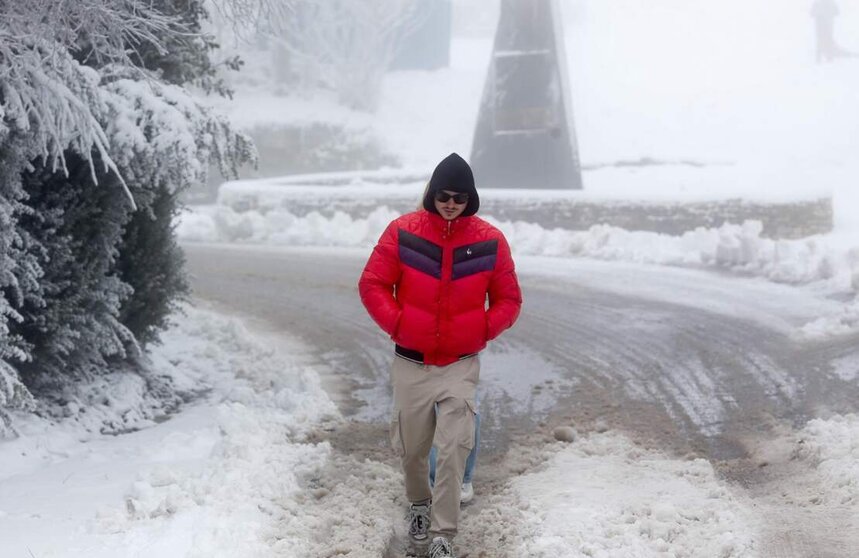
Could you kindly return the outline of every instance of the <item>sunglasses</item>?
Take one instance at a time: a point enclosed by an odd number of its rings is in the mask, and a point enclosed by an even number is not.
[[[450,194],[446,192],[442,191],[438,191],[435,195],[435,200],[441,203],[446,203],[452,198],[456,204],[464,204],[468,202],[469,197],[467,193],[462,193]]]

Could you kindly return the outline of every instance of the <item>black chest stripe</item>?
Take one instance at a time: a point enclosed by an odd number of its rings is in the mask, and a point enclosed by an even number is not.
[[[490,240],[459,247],[454,250],[454,264],[484,256],[497,254],[498,246],[498,240]]]
[[[494,270],[497,258],[498,240],[491,240],[460,247],[454,250],[452,277],[453,280],[460,279],[481,272]]]
[[[398,248],[400,261],[405,265],[436,278],[441,278],[442,254],[442,247],[401,229],[398,232]]]

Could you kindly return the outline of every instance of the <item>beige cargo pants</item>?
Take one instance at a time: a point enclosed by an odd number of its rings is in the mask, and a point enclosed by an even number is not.
[[[401,458],[407,498],[412,504],[432,499],[430,537],[441,536],[451,539],[456,535],[460,508],[461,486],[466,460],[474,444],[474,403],[480,368],[479,357],[476,355],[446,366],[423,365],[395,356],[391,372],[394,400],[394,410],[391,423],[391,440],[393,448]],[[434,489],[430,488],[428,476],[429,472],[428,455],[433,445],[438,449]]]

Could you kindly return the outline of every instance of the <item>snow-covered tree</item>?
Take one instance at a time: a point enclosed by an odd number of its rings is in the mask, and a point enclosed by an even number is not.
[[[184,32],[170,34],[162,38],[160,47],[151,43],[140,44],[134,51],[132,57],[136,65],[156,73],[163,82],[179,85],[194,85],[208,93],[214,92],[224,96],[231,96],[232,92],[226,84],[221,69],[238,70],[244,63],[237,55],[215,62],[212,57],[218,50],[219,46],[212,34],[204,31],[204,22],[209,19],[209,12],[205,5],[205,0],[150,0],[150,5],[163,13],[174,17]]]
[[[170,218],[175,211],[178,192],[204,177],[212,160],[226,176],[234,174],[237,165],[254,157],[251,142],[177,84],[193,83],[209,90],[225,92],[208,54],[214,46],[210,38],[198,32],[205,12],[198,0],[100,0],[0,2],[0,436],[9,420],[3,409],[26,408],[34,403],[28,389],[104,370],[109,360],[128,356],[166,324],[165,316],[186,290]],[[160,275],[147,268],[154,260],[166,266]],[[148,311],[139,312],[143,299]]]
[[[225,119],[190,99],[181,87],[170,85],[146,85],[130,80],[120,80],[111,85],[111,123],[107,130],[117,144],[112,148],[123,155],[116,162],[126,176],[140,208],[133,214],[122,238],[118,263],[120,275],[135,290],[122,306],[121,319],[142,343],[156,340],[158,331],[166,325],[168,316],[187,289],[182,269],[183,259],[175,239],[172,218],[178,210],[178,195],[193,183],[205,182],[210,160],[219,161],[223,176],[236,176],[236,162],[253,159],[253,148],[244,136],[233,133]]]
[[[80,65],[71,54],[82,48],[86,50],[84,57],[102,66],[135,67],[129,56],[135,45],[149,44],[164,50],[159,36],[180,32],[174,20],[149,7],[149,3],[136,0],[77,0],[73,2],[56,2],[52,0],[30,0],[26,2],[0,2],[0,115],[3,119],[2,127],[30,135],[35,140],[36,156],[49,160],[54,168],[64,166],[64,152],[68,149],[84,155],[90,163],[93,150],[100,154],[106,167],[116,170],[106,149],[107,139],[99,121],[101,105],[98,94],[99,74]]]
[[[27,205],[34,210],[19,217],[19,227],[28,233],[42,273],[40,300],[26,301],[18,310],[24,319],[12,324],[12,331],[28,342],[31,359],[18,365],[26,384],[45,392],[72,379],[91,376],[108,368],[108,358],[125,356],[126,347],[134,344],[133,336],[118,320],[120,302],[132,292],[113,270],[117,244],[131,209],[115,175],[98,172],[99,184],[92,176],[86,158],[70,151],[65,156],[67,173],[54,171],[48,166],[37,166],[23,174],[23,187],[27,195]]]
[[[30,359],[29,347],[21,337],[10,330],[10,326],[22,321],[23,317],[16,309],[29,300],[38,305],[40,301],[40,282],[42,271],[27,248],[31,240],[17,225],[17,218],[27,210],[21,201],[24,197],[19,174],[20,170],[27,160],[24,154],[29,152],[27,138],[0,129],[0,216],[0,437],[11,429],[6,409],[28,409],[33,407],[33,398],[20,379],[15,365]]]
[[[232,29],[240,39],[263,38],[281,52],[293,81],[299,89],[314,91],[321,87],[335,91],[343,105],[359,110],[374,111],[378,104],[383,76],[388,69],[401,40],[420,23],[416,0],[290,0],[283,2],[272,0],[215,0],[219,13],[236,24]]]

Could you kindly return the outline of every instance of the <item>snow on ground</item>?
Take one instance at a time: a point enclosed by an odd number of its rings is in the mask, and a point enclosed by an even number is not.
[[[315,442],[307,435],[319,427],[340,428],[336,410],[320,388],[317,374],[305,364],[305,348],[286,339],[257,338],[236,321],[191,307],[151,356],[152,370],[178,393],[198,396],[166,421],[155,420],[136,378],[129,376],[81,389],[78,399],[70,394],[66,419],[54,420],[16,415],[20,437],[0,444],[0,556],[164,556],[328,556],[378,557],[382,554],[402,512],[401,475],[388,464],[335,454],[328,442]],[[504,541],[498,555],[569,556],[756,556],[759,524],[745,493],[720,481],[707,461],[674,458],[637,446],[613,431],[578,438],[572,444],[549,444],[543,449],[519,448],[523,462],[541,463],[535,470],[525,466],[504,490],[492,495],[469,522],[484,540]],[[859,503],[856,471],[859,418],[849,415],[812,420],[796,436],[796,458],[807,463],[822,489],[816,502],[832,503],[853,511]],[[842,359],[832,372],[846,381],[856,381],[856,359]],[[129,433],[102,435],[103,424],[128,429]],[[461,545],[476,535],[465,531]]]
[[[859,350],[856,353],[842,357],[833,361],[832,363],[834,376],[848,382],[859,380]]]
[[[859,288],[859,246],[853,246],[854,238],[835,235],[819,235],[796,240],[775,240],[762,237],[761,222],[749,221],[742,224],[726,224],[717,228],[700,228],[677,236],[645,231],[631,231],[608,225],[596,225],[584,231],[544,228],[537,224],[522,222],[503,222],[486,218],[504,232],[515,254],[560,257],[582,257],[663,265],[717,267],[743,274],[760,276],[776,282],[799,284],[823,282],[833,291],[850,291]],[[329,217],[314,212],[300,218],[282,207],[236,211],[227,205],[189,207],[180,217],[177,232],[181,240],[192,242],[226,242],[294,246],[341,246],[372,247],[388,223],[400,214],[383,205],[372,211],[366,219],[354,218],[340,211]]]
[[[327,444],[306,443],[305,436],[318,424],[339,414],[320,386],[316,374],[301,363],[299,345],[273,348],[254,338],[235,321],[189,307],[187,317],[177,317],[179,326],[164,336],[165,344],[152,352],[152,369],[179,393],[208,392],[165,421],[144,418],[125,424],[132,432],[116,435],[100,434],[98,421],[131,413],[142,416],[142,391],[131,377],[98,387],[100,402],[70,403],[69,417],[58,421],[20,415],[15,418],[20,437],[0,444],[0,555],[5,556],[227,556],[270,556],[271,519],[267,507],[274,497],[288,497],[302,490],[303,479],[323,465],[331,452]]]
[[[808,461],[821,480],[822,489],[815,503],[820,503],[843,506],[850,506],[855,510],[859,505],[859,435],[859,416],[852,414],[836,416],[828,419],[814,419],[808,422],[804,428],[797,434],[796,454],[798,458]]]
[[[164,421],[141,411],[142,391],[130,377],[101,387],[103,406],[84,412],[83,401],[69,405],[68,418],[56,420],[16,415],[19,438],[0,443],[0,555],[43,558],[141,556],[177,557],[332,556],[377,557],[383,554],[403,511],[401,474],[383,462],[336,454],[328,442],[314,442],[313,430],[344,428],[335,408],[320,387],[318,375],[305,364],[305,348],[288,339],[257,338],[237,321],[190,307],[151,355],[152,370],[177,392],[199,396]],[[745,507],[704,461],[678,460],[637,448],[620,435],[608,432],[536,453],[555,456],[536,471],[516,478],[473,525],[506,537],[503,552],[526,551],[538,556],[561,549],[563,556],[642,556],[670,550],[683,557],[706,541],[709,556],[750,556],[755,524],[744,520]],[[130,413],[137,418],[124,420],[129,432],[107,435],[98,431],[103,420]],[[513,504],[512,513],[498,514]]]
[[[750,558],[757,555],[755,548],[757,521],[749,503],[734,495],[715,476],[712,466],[703,459],[686,460],[672,459],[660,453],[643,449],[616,434],[604,433],[581,438],[568,446],[557,444],[547,462],[535,471],[514,479],[504,493],[491,497],[491,504],[474,521],[488,530],[486,540],[503,540],[503,548],[514,550],[508,555],[543,557],[586,557],[603,558],[652,556]],[[502,528],[512,517],[521,525],[512,537]]]
[[[710,270],[673,267],[669,268],[633,262],[606,261],[588,258],[566,259],[526,256],[517,258],[518,273],[541,285],[555,285],[559,290],[575,285],[590,289],[598,284],[600,290],[623,295],[685,306],[757,323],[786,335],[797,335],[803,327],[825,316],[835,316],[844,310],[844,304],[829,297],[823,297],[809,289],[783,284],[775,284],[759,277],[747,277],[714,273]]]

